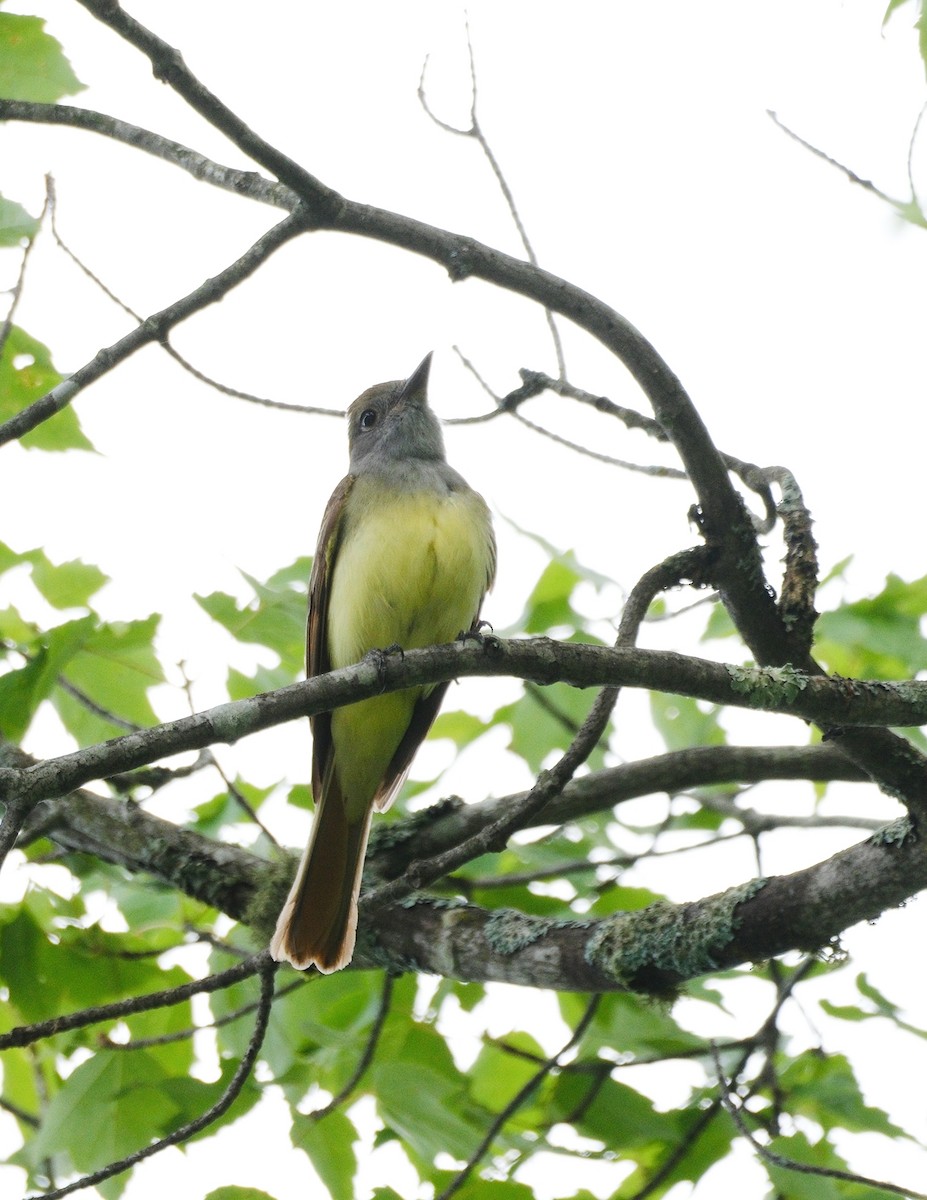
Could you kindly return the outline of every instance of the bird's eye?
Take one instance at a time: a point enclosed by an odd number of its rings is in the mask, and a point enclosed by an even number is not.
[[[361,414],[358,427],[362,430],[369,430],[375,425],[378,415],[375,410],[368,409]]]

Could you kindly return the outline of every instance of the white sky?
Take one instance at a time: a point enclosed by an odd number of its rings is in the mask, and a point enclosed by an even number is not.
[[[559,3],[473,1],[468,8],[479,79],[480,115],[543,265],[609,301],[644,332],[679,374],[721,447],[748,460],[789,465],[806,492],[826,568],[851,553],[850,594],[876,591],[889,570],[911,579],[925,572],[920,522],[925,419],[923,359],[927,238],[777,130],[765,110],[891,194],[904,198],[909,135],[924,99],[924,76],[906,8],[880,36],[880,3]],[[82,395],[76,409],[101,455],[54,456],[3,449],[0,535],[18,550],[41,544],[55,560],[81,556],[114,576],[100,603],[112,618],[163,612],[166,661],[186,660],[200,707],[220,700],[228,650],[200,619],[191,594],[240,589],[238,567],[261,576],[312,550],[323,504],[347,462],[342,424],[264,412],[204,390],[152,348]],[[465,122],[469,100],[462,8],[450,3],[267,4],[260,11],[237,0],[137,0],[128,10],[181,50],[192,69],[257,130],[345,194],[519,251],[503,201],[475,144],[439,132],[421,112],[415,93],[425,54],[431,103],[446,120]],[[175,342],[200,368],[235,386],[281,399],[343,407],[369,383],[405,375],[434,347],[433,403],[443,417],[484,412],[488,404],[450,352],[456,343],[500,392],[517,385],[517,368],[555,369],[540,312],[476,281],[452,286],[435,265],[374,244],[325,233],[288,245],[250,283],[179,330]],[[56,176],[61,234],[124,301],[147,313],[186,293],[243,251],[280,214],[192,182],[178,170],[79,131],[0,126],[0,191],[38,210],[46,170]],[[507,422],[448,431],[449,456],[499,513],[500,579],[485,614],[500,629],[515,622],[543,561],[501,518],[541,534],[627,587],[663,555],[691,543],[688,490],[578,460]],[[8,1],[6,10],[43,14],[89,88],[72,101],[149,127],[236,166],[247,164],[152,77],[145,61],[73,3]],[[129,329],[128,319],[71,269],[42,235],[18,321],[53,347],[59,369],[72,371]],[[907,977],[904,950],[925,933],[916,904],[847,939],[872,978],[922,1022],[919,981]],[[527,414],[619,458],[657,459],[646,440],[552,400],[535,403]],[[228,752],[229,765],[261,783],[305,771],[306,743],[291,727]],[[623,370],[584,335],[563,331],[572,382],[647,411]],[[888,1043],[869,1027],[839,1029],[840,1048],[857,1054],[872,1103],[896,1103],[897,1081],[877,1068]],[[296,1155],[278,1181],[235,1159],[244,1138],[223,1136],[224,1179],[265,1186],[282,1200],[306,1195],[306,1160]],[[180,1155],[170,1153],[138,1174],[125,1196],[143,1200],[170,1186]],[[767,870],[788,869],[818,852],[808,839],[771,847]],[[501,754],[469,788],[501,791],[521,779]],[[629,757],[659,749],[655,737],[630,720],[619,751]],[[706,1178],[703,1195],[721,1194],[729,1179],[763,1191],[756,1169]],[[853,1140],[854,1165],[880,1174],[881,1148]],[[925,1165],[898,1149],[892,1176],[913,1182]],[[618,1184],[612,1167],[581,1182],[605,1196]],[[460,697],[495,707],[502,693],[467,685]],[[681,898],[704,891],[703,881],[673,874]],[[745,852],[724,869],[735,883],[752,869]],[[164,718],[185,711],[177,692],[160,697]],[[49,754],[54,729],[41,726],[30,747]],[[282,836],[298,842],[303,827],[280,814]],[[803,740],[803,731],[786,722],[771,735]],[[921,1110],[902,1119],[925,1137]],[[215,1150],[195,1147],[191,1163]]]

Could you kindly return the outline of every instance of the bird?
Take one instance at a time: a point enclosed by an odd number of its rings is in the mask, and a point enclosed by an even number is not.
[[[496,544],[487,502],[447,462],[441,426],[427,399],[431,352],[408,378],[375,385],[361,394],[348,408],[349,472],[335,489],[325,509],[310,576],[306,674],[311,677],[356,663],[371,651],[400,651],[451,642],[459,636],[479,631],[481,605],[496,576]],[[311,967],[326,974],[342,969],[352,961],[356,939],[359,893],[372,813],[387,809],[401,787],[415,754],[436,717],[448,683],[397,690],[313,716],[312,788],[315,812],[310,836],[271,942],[271,956],[302,970]]]

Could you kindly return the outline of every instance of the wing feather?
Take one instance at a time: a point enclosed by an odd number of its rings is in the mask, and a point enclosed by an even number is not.
[[[327,631],[331,573],[342,533],[341,525],[346,501],[356,478],[349,474],[336,487],[326,507],[321,526],[309,584],[309,607],[307,627],[307,677],[313,677],[331,670]],[[312,790],[317,802],[322,793],[322,783],[333,753],[330,712],[309,718],[313,736]]]

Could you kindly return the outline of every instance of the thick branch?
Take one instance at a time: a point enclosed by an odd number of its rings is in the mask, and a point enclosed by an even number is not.
[[[418,900],[365,911],[357,967],[387,964],[393,970],[413,967],[462,979],[497,980],[569,990],[611,990],[629,986],[660,993],[693,976],[798,949],[816,949],[859,920],[871,919],[927,886],[927,857],[922,843],[898,826],[808,869],[681,906],[665,904],[592,922],[546,922],[507,910],[493,912],[475,906]],[[135,806],[84,793],[42,805],[43,831],[65,848],[90,852],[134,870],[145,870],[243,921],[260,917],[264,907],[275,914],[288,881],[271,865],[244,851],[175,827]],[[631,794],[756,777],[843,778],[851,770],[830,748],[718,748],[693,753],[689,751],[606,771],[574,782],[538,819],[550,823],[614,804]],[[472,814],[453,805],[442,805],[400,824],[393,845],[373,845],[371,864],[378,873],[406,846],[418,858],[465,834]],[[504,800],[472,806],[484,823]]]
[[[927,722],[927,683],[868,681],[808,677],[792,670],[757,669],[720,664],[672,652],[562,643],[545,638],[506,640],[486,638],[482,644],[458,643],[407,652],[402,656],[368,658],[359,664],[244,700],[229,703],[137,733],[128,734],[29,768],[16,780],[9,771],[0,773],[0,781],[35,801],[121,770],[131,770],[161,756],[196,749],[218,742],[227,743],[300,716],[311,715],[384,692],[466,676],[505,676],[527,679],[541,685],[563,682],[576,686],[625,686],[650,688],[714,702],[848,725],[919,725]]]
[[[741,707],[788,714],[833,725],[919,725],[927,722],[927,682],[860,681],[804,676],[795,671],[728,666],[670,652],[561,643],[545,638],[518,640],[485,639],[479,644],[460,642],[392,656],[372,656],[354,666],[124,736],[20,770],[0,769],[0,797],[9,801],[24,798],[31,804],[75,789],[92,780],[145,765],[158,758],[219,743],[233,743],[243,737],[299,717],[311,715],[384,692],[466,676],[507,676],[531,680],[539,685],[564,682],[577,686],[618,686],[643,687]]]
[[[422,971],[467,980],[495,980],[535,987],[594,992],[629,988],[665,996],[687,979],[749,963],[767,960],[791,950],[813,951],[825,947],[853,923],[872,919],[927,886],[927,852],[922,841],[891,829],[806,870],[749,883],[721,894],[679,906],[661,901],[647,908],[594,921],[554,922],[506,910],[489,911],[472,905],[439,904],[426,900],[369,914],[356,961],[358,966],[401,962]]]
[[[45,836],[65,851],[88,854],[132,872],[145,872],[238,920],[247,920],[259,880],[269,868],[266,861],[239,847],[213,840],[154,816],[136,804],[80,790],[38,804],[23,835],[28,842]],[[644,795],[722,784],[752,784],[763,780],[858,781],[867,778],[830,746],[795,747],[697,747],[594,772],[568,783],[562,794],[536,814],[534,824],[560,825]],[[367,863],[372,877],[389,880],[402,874],[410,862],[430,858],[470,837],[511,809],[518,798],[505,796],[467,805],[453,798],[374,830]],[[14,745],[0,740],[0,768],[32,766],[35,762]]]

